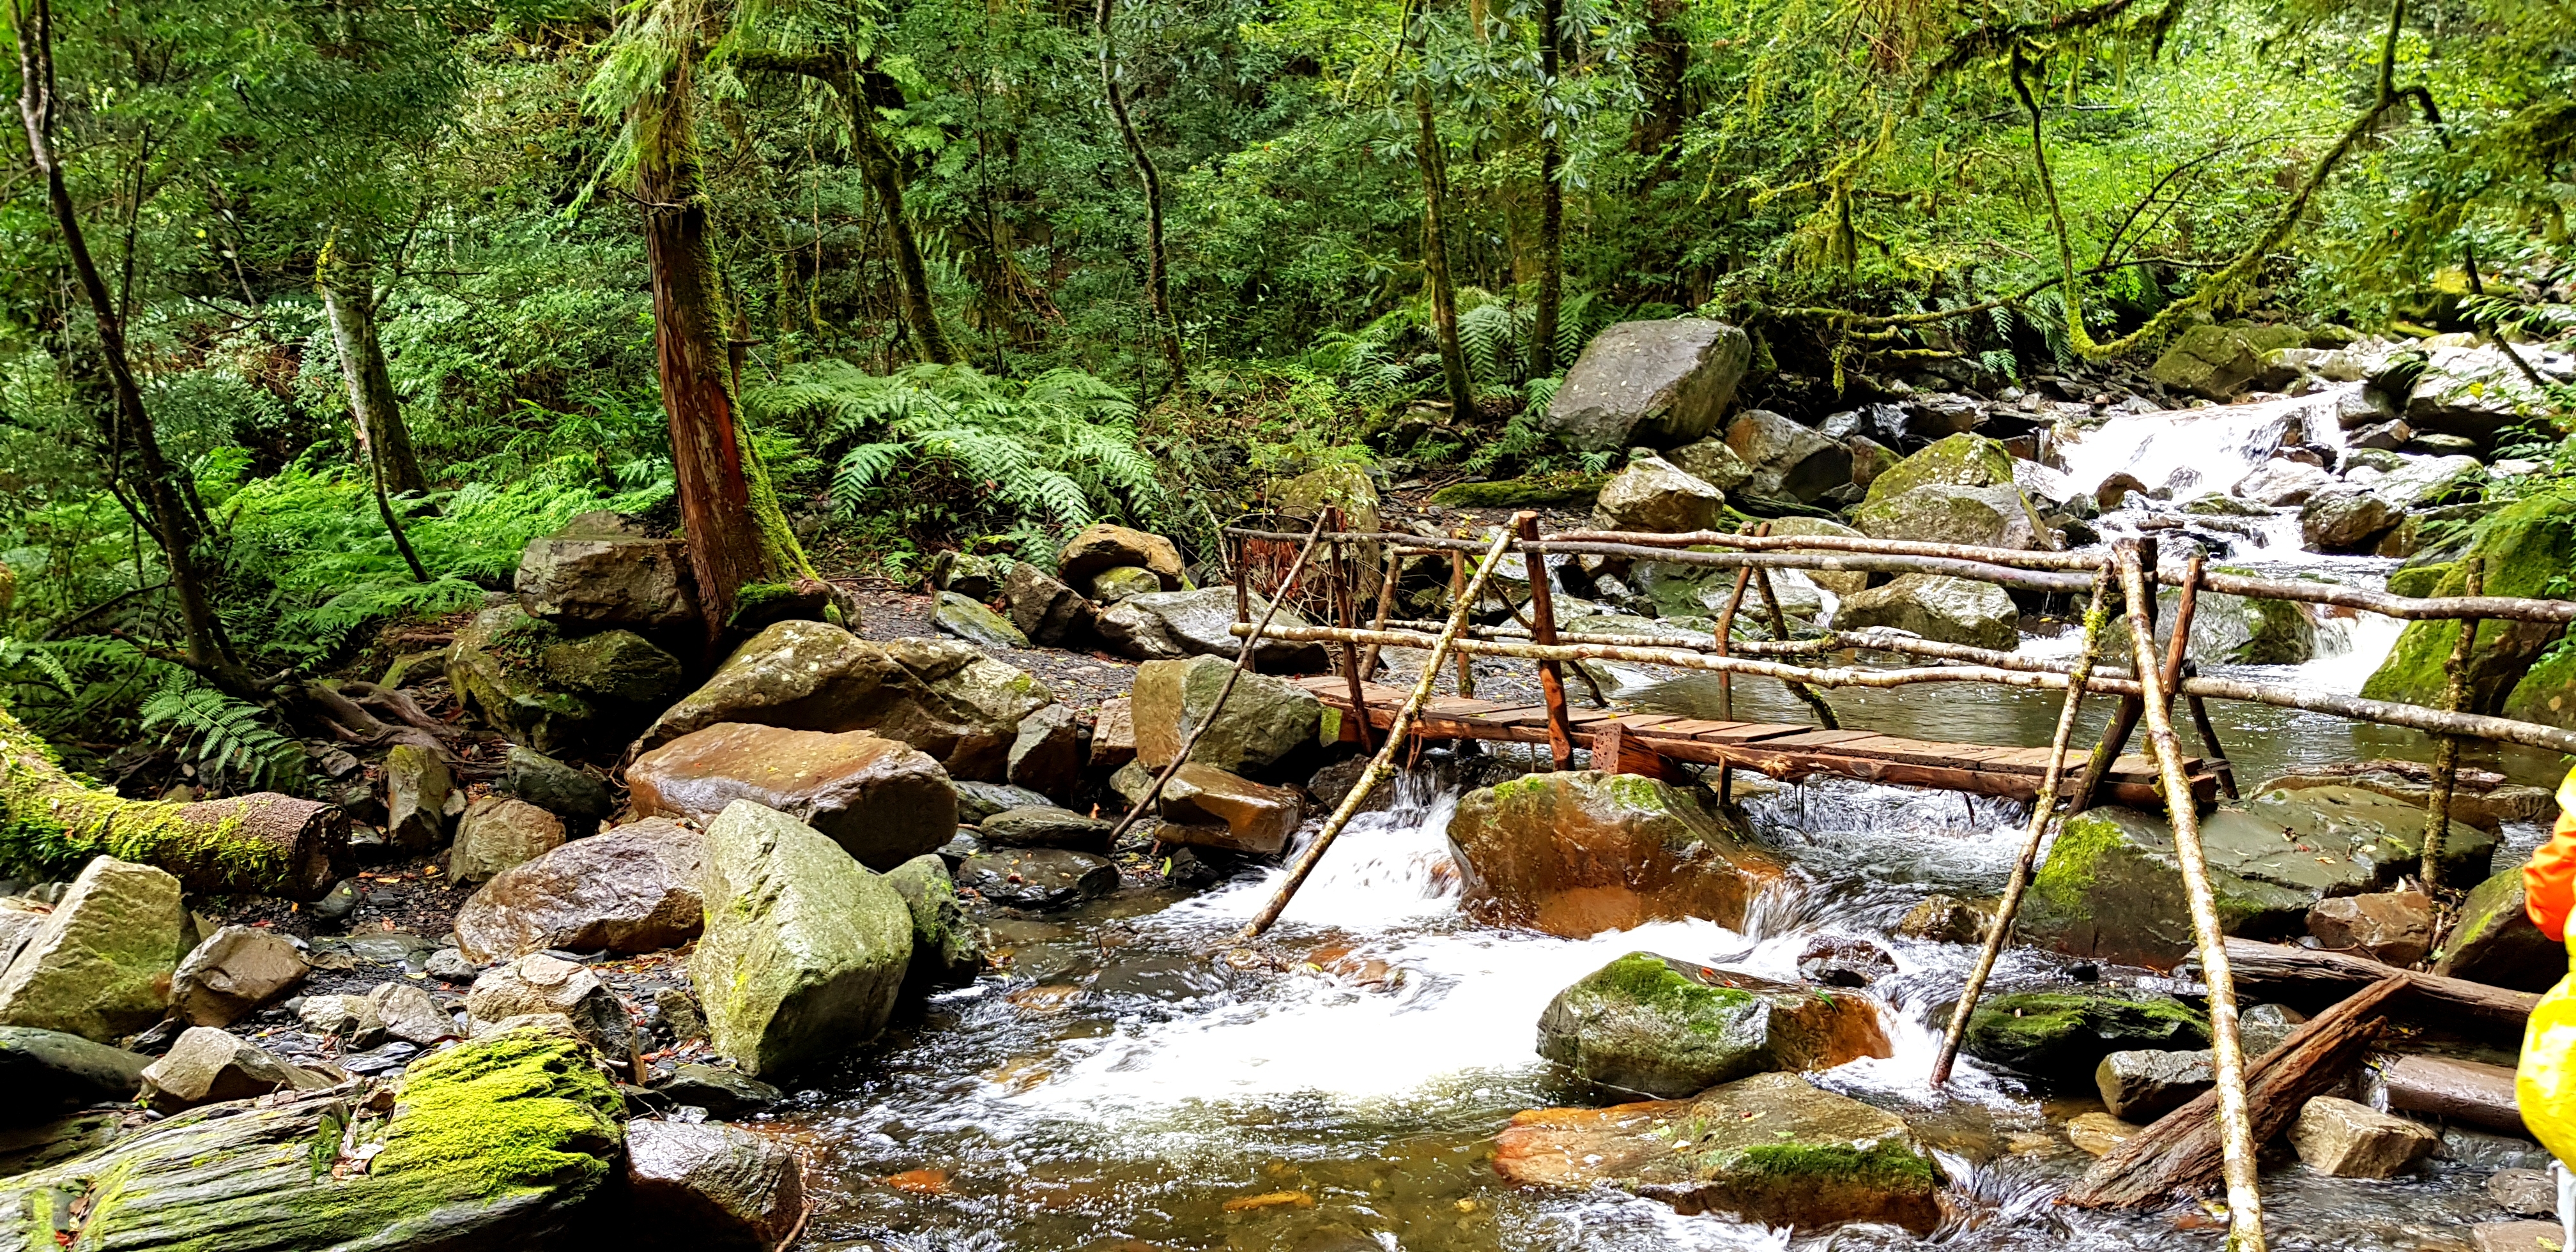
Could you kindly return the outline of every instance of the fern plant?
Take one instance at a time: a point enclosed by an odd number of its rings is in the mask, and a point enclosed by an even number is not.
[[[835,508],[845,518],[872,510],[1025,535],[1024,549],[1043,548],[1042,532],[1075,529],[1105,517],[1150,526],[1169,501],[1154,460],[1138,446],[1135,403],[1124,392],[1081,370],[1054,369],[1022,385],[985,374],[969,365],[917,365],[880,377],[843,361],[816,361],[789,367],[777,384],[747,390],[745,412],[758,421],[803,426],[821,450],[841,448],[829,488]]]
[[[300,743],[273,728],[266,710],[203,684],[185,671],[173,667],[139,710],[141,729],[161,732],[166,742],[204,773],[213,774],[246,790],[298,791],[309,781],[309,759]]]

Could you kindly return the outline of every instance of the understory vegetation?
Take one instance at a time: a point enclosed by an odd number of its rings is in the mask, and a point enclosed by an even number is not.
[[[1899,386],[2001,388],[2143,360],[2194,321],[2245,318],[2552,341],[2576,332],[2576,79],[2565,0],[2115,0],[1946,6],[1861,0],[1207,0],[1065,6],[925,0],[535,0],[412,2],[3,0],[11,49],[0,83],[23,117],[0,161],[0,700],[84,770],[113,777],[118,753],[175,753],[205,786],[306,788],[290,693],[333,675],[381,673],[407,624],[477,606],[509,584],[525,542],[595,509],[679,527],[700,450],[671,432],[717,412],[745,474],[769,583],[804,573],[912,582],[943,548],[1046,559],[1072,530],[1105,519],[1156,529],[1204,560],[1217,527],[1280,475],[1364,460],[1425,484],[1603,471],[1532,425],[1589,339],[1615,321],[1701,314],[1752,332],[1746,401],[1805,415],[1852,407]],[[2520,452],[2547,465],[2515,490],[2551,492],[2576,475],[2576,447],[2543,422]],[[683,313],[702,352],[684,397],[663,344]]]

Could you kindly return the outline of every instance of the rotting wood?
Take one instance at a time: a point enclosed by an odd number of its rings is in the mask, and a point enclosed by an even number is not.
[[[2150,750],[2164,786],[2170,828],[2207,991],[2216,1112],[2226,1188],[2231,1252],[2265,1252],[2257,1151],[2264,1138],[2256,1137],[2249,1109],[2235,995],[2220,920],[2201,844],[2197,808],[2170,718],[2169,700],[2154,655],[2153,619],[2154,589],[2145,576],[2146,543],[2135,540],[2115,547],[2113,555],[2125,594],[2134,660],[2145,687],[2140,702]],[[2178,647],[2189,624],[2177,617]]]
[[[1947,1083],[1970,1018],[2011,931],[2041,845],[2050,826],[2063,770],[2064,756],[2070,744],[2090,668],[2099,653],[2101,636],[2108,617],[2105,601],[2109,579],[2107,572],[2097,577],[2085,618],[2083,645],[2064,698],[2038,795],[2034,801],[2024,839],[1981,950],[1947,1028],[1929,1082],[1937,1090]]]
[[[2258,991],[2266,999],[2297,1001],[2313,996],[2338,996],[2396,974],[2405,978],[2406,1003],[2447,1024],[2474,1023],[2487,1036],[2502,1040],[2520,1040],[2540,996],[2468,980],[2396,968],[2354,953],[2312,950],[2231,936],[2224,945],[2240,987]]]
[[[2443,885],[2440,870],[2459,765],[2460,743],[2458,736],[2444,735],[2439,739],[2423,834],[2420,874],[2426,892],[2439,901]],[[2468,700],[2467,672],[2479,626],[2477,618],[2467,618],[2460,621],[2454,643],[2446,662],[2446,710],[2457,715]],[[2472,597],[2483,590],[2482,558],[2472,555],[2463,559],[2465,587]]]
[[[1257,624],[1234,628],[1245,637],[1234,665],[1205,717],[1188,732],[1174,757],[1157,776],[1146,794],[1130,807],[1111,832],[1106,842],[1112,845],[1144,814],[1152,809],[1178,769],[1187,762],[1200,739],[1217,720],[1243,673],[1254,665],[1258,647],[1281,604],[1289,598],[1306,563],[1325,530],[1326,515],[1319,511],[1315,524]],[[1245,583],[1238,581],[1238,595]]]
[[[1271,926],[1373,789],[1385,778],[1397,747],[1408,737],[1414,720],[1429,697],[1441,664],[1497,563],[1514,538],[1507,529],[1496,535],[1465,591],[1456,603],[1448,630],[1436,641],[1415,685],[1388,728],[1388,737],[1339,806],[1297,860],[1275,896],[1240,933],[1243,940],[1256,939]]]
[[[2163,1205],[2178,1193],[2198,1192],[2220,1178],[2224,1155],[2216,1122],[2217,1090],[2205,1092],[2119,1144],[2097,1162],[2063,1202],[2085,1208],[2148,1208]],[[2266,1142],[2285,1128],[2310,1098],[2334,1088],[2360,1060],[2376,1033],[2385,1003],[2406,985],[2402,975],[2393,974],[2361,990],[2299,1027],[2283,1044],[2256,1062],[2247,1101],[2251,1133]]]

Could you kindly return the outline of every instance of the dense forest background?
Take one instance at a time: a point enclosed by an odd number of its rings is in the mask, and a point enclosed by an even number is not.
[[[1601,469],[1527,424],[1592,332],[1614,321],[1699,311],[1755,334],[1754,403],[1811,414],[1907,385],[1996,388],[2120,367],[2196,320],[2239,318],[2547,338],[2575,328],[2566,215],[2576,196],[2576,11],[2558,0],[2106,0],[2090,5],[1902,0],[980,0],[410,0],[4,0],[13,52],[0,76],[23,121],[0,157],[0,699],[83,765],[138,738],[178,747],[220,782],[294,786],[306,757],[275,719],[275,695],[352,663],[386,625],[471,606],[508,582],[525,541],[593,508],[681,521],[655,335],[658,263],[728,359],[700,371],[736,405],[788,570],[915,580],[938,549],[1042,554],[1089,520],[1122,519],[1198,545],[1278,475],[1366,460],[1410,481]]]

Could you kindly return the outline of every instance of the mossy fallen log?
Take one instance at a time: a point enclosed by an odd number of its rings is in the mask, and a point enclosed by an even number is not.
[[[621,1100],[579,1043],[538,1030],[519,1029],[420,1060],[397,1085],[363,1080],[275,1103],[239,1101],[197,1109],[70,1162],[0,1181],[0,1248],[10,1252],[112,1252],[118,1250],[461,1252],[472,1249],[545,1247],[569,1224],[576,1209],[608,1180],[622,1143]]]
[[[264,895],[297,900],[318,900],[337,878],[346,855],[347,818],[336,805],[267,792],[193,803],[131,800],[85,784],[62,769],[48,744],[0,707],[0,870],[68,874],[99,854],[158,867],[178,877],[191,893]]]

